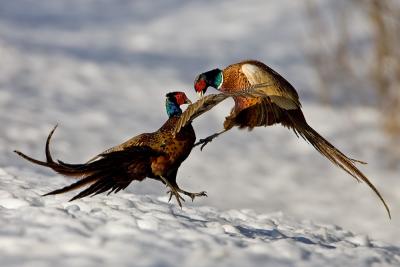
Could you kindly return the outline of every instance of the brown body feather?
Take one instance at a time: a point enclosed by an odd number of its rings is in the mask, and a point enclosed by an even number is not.
[[[158,131],[151,133],[145,133],[130,139],[122,144],[107,150],[94,158],[85,164],[70,164],[59,161],[55,162],[52,157],[50,151],[50,141],[56,127],[51,132],[47,138],[46,147],[46,161],[41,161],[30,157],[18,151],[14,151],[20,156],[33,163],[50,168],[59,173],[71,177],[79,178],[79,180],[73,184],[46,194],[47,195],[64,193],[87,185],[91,185],[70,200],[72,200],[105,192],[117,192],[125,188],[134,180],[141,181],[147,177],[165,182],[160,178],[165,177],[168,183],[180,190],[176,183],[176,179],[177,171],[182,162],[187,158],[191,151],[196,138],[193,128],[190,124],[186,125],[174,137],[173,130],[179,117],[175,116],[170,118]]]

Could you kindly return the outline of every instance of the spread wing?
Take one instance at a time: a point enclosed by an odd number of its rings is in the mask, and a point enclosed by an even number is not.
[[[176,124],[174,131],[174,135],[180,131],[184,126],[192,121],[199,116],[208,111],[227,98],[231,96],[231,94],[221,93],[219,94],[211,94],[203,97],[194,103],[188,106],[186,110],[182,113],[177,123]]]
[[[243,93],[247,93],[248,95],[262,97],[269,97],[271,100],[271,102],[286,110],[297,109],[301,107],[298,94],[291,84],[275,71],[265,65],[264,66],[260,66],[248,63],[242,65],[241,69],[243,73],[246,77],[252,86],[250,88],[243,90]]]
[[[292,110],[300,108],[301,106],[297,92],[289,82],[273,70],[266,66],[260,66],[248,63],[242,65],[241,70],[251,84],[251,86],[240,91],[230,92],[223,92],[219,94],[214,94],[206,96],[189,106],[181,116],[175,128],[174,135],[181,130],[187,123],[192,121],[197,117],[210,110],[216,105],[229,97],[239,96],[248,97],[268,98],[268,101],[261,101],[267,105],[262,104],[258,105],[262,110],[271,111],[272,115],[276,113],[275,110],[271,110],[271,104],[275,104],[278,107],[287,110]],[[273,122],[268,121],[268,123],[261,123],[264,124],[273,124]],[[265,112],[259,112],[263,117]],[[271,119],[274,118],[270,116]]]
[[[186,110],[182,113],[175,127],[174,135],[180,131],[185,125],[192,121],[199,116],[208,111],[224,100],[229,97],[241,96],[250,97],[272,97],[264,92],[271,86],[270,82],[264,82],[262,83],[255,84],[247,88],[242,91],[230,92],[222,92],[218,94],[211,94],[203,97],[194,103],[188,106]]]

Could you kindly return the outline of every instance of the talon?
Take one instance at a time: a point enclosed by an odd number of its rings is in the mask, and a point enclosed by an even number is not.
[[[199,142],[195,143],[194,146],[196,146],[201,145],[200,150],[202,151],[205,146],[212,141],[214,137],[213,136],[209,136],[211,137],[208,137],[204,139],[200,139]]]
[[[210,142],[211,142],[211,140],[207,142],[206,142],[201,146],[200,150],[202,151],[205,146]]]
[[[187,192],[183,190],[180,191],[180,192],[188,196],[192,199],[192,203],[194,201],[195,197],[207,196],[206,192],[204,191],[203,191],[196,193]]]
[[[173,190],[169,190],[167,193],[167,194],[169,193],[170,194],[168,202],[170,202],[172,198],[172,196],[176,196],[175,197],[179,205],[180,206],[182,207],[181,201],[185,202],[185,200],[178,192]]]
[[[173,195],[171,191],[167,191],[167,195],[169,192],[170,195],[168,201],[169,202],[170,202],[172,198],[172,194]]]
[[[219,133],[217,133],[207,137],[203,139],[200,139],[199,142],[195,143],[194,146],[201,145],[200,150],[201,148],[201,152],[205,146],[209,143],[212,142],[213,139],[219,136],[222,132]]]
[[[182,208],[182,205],[181,200],[184,201],[186,200],[178,193],[178,192],[177,188],[176,188],[170,184],[170,182],[165,178],[161,176],[160,175],[160,179],[171,189],[168,191],[167,190],[167,194],[170,193],[170,196],[168,201],[169,203],[172,198],[172,195],[174,195],[177,201],[179,206]]]

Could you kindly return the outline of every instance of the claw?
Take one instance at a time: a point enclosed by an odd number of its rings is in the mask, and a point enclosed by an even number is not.
[[[173,195],[171,191],[167,191],[167,195],[169,192],[170,195],[168,201],[169,202],[170,202],[172,198],[172,194]]]
[[[170,194],[168,202],[170,202],[172,198],[173,194],[175,197],[179,197],[179,199],[185,202],[185,200],[177,191],[176,194],[170,190],[166,192],[168,193],[167,194],[169,193]]]
[[[206,196],[207,198],[207,194],[206,191],[202,191],[197,193],[188,192],[181,189],[178,190],[178,191],[188,196],[192,199],[192,203],[194,201],[195,197],[197,197]]]
[[[170,189],[171,190],[166,193],[170,193],[169,202],[172,198],[172,195],[174,195],[177,201],[179,206],[182,208],[182,205],[181,200],[184,201],[186,200],[181,196],[176,188],[170,184],[170,182],[165,178],[161,176],[159,176],[160,178]]]
[[[227,128],[219,132],[209,136],[203,139],[200,139],[199,142],[195,143],[194,146],[194,147],[200,145],[201,145],[200,150],[201,148],[201,152],[205,146],[215,138],[227,131],[232,127],[228,128]]]
[[[175,190],[171,190],[167,191],[167,195],[168,193],[170,194],[168,202],[170,202],[173,196],[175,196],[175,197],[177,201],[179,206],[182,208],[182,204],[181,201],[185,202],[185,199]]]
[[[192,202],[194,201],[195,197],[198,197],[203,196],[207,197],[207,193],[205,191],[201,191],[203,192],[195,193],[191,194],[190,196],[192,200]]]
[[[205,143],[200,147],[200,151],[203,151],[203,149],[207,144],[211,142],[212,141],[209,141]]]
[[[220,134],[214,134],[212,135],[207,137],[203,139],[200,139],[199,142],[195,143],[194,146],[196,146],[201,145],[200,150],[202,151],[205,146],[209,143],[213,141],[212,140],[218,136]]]

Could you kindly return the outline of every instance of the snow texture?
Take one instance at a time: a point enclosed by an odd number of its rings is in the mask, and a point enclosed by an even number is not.
[[[42,266],[368,266],[374,264],[395,266],[400,264],[400,248],[371,240],[365,235],[356,235],[337,226],[318,224],[311,221],[299,221],[288,218],[279,213],[273,214],[258,214],[251,210],[234,210],[222,211],[209,207],[190,207],[181,209],[175,205],[166,203],[167,197],[156,198],[147,196],[139,196],[128,193],[110,196],[101,196],[72,202],[65,202],[65,196],[42,198],[38,189],[27,190],[34,184],[38,188],[46,182],[37,183],[41,178],[35,175],[26,180],[28,173],[22,173],[17,178],[0,169],[0,185],[9,191],[0,190],[1,232],[0,242],[2,266]]]
[[[321,106],[315,98],[318,82],[304,55],[307,50],[307,30],[302,1],[241,1],[237,0],[201,1],[156,0],[152,1],[100,0],[18,0],[0,2],[0,252],[1,266],[330,266],[399,266],[400,262],[400,194],[399,165],[389,166],[378,112],[370,107]],[[164,96],[168,91],[183,90],[193,100],[197,98],[192,88],[193,80],[198,73],[247,58],[254,58],[265,62],[287,78],[298,90],[305,115],[311,125],[346,154],[369,163],[361,168],[382,193],[392,210],[393,219],[389,221],[380,202],[365,184],[360,184],[319,155],[312,147],[283,127],[258,128],[252,132],[233,130],[216,139],[201,152],[196,148],[178,172],[178,182],[183,188],[193,191],[207,190],[209,197],[186,203],[181,211],[174,202],[166,203],[166,189],[159,183],[148,180],[132,184],[124,192],[108,196],[103,195],[74,202],[66,202],[72,195],[40,197],[45,193],[68,184],[72,181],[18,158],[11,150],[17,149],[38,158],[44,158],[44,145],[47,134],[56,123],[60,124],[52,142],[52,150],[56,158],[73,163],[85,161],[94,155],[137,134],[155,130],[165,121]],[[232,101],[227,101],[193,123],[198,137],[202,138],[221,129],[223,119],[230,109]],[[323,1],[328,10],[336,1]]]

